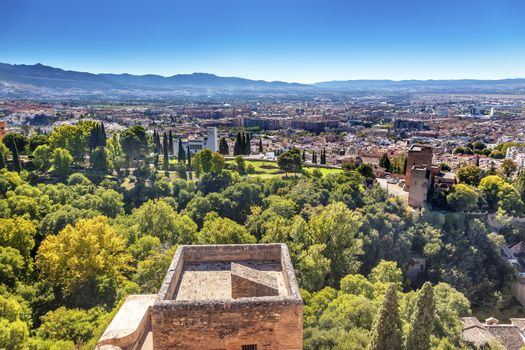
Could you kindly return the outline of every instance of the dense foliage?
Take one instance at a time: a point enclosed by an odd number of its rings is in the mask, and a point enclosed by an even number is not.
[[[14,135],[5,139],[6,147],[0,149],[6,167],[0,171],[0,347],[8,349],[54,349],[91,348],[127,294],[156,292],[178,244],[254,243],[283,242],[288,244],[305,302],[305,349],[396,349],[417,347],[443,349],[463,348],[460,317],[470,315],[472,307],[495,302],[507,292],[514,273],[499,255],[500,239],[489,234],[486,222],[468,212],[484,208],[511,214],[523,211],[523,177],[514,188],[505,178],[494,175],[487,177],[465,171],[465,184],[459,185],[446,197],[449,213],[414,212],[399,198],[390,196],[376,185],[370,186],[371,169],[365,166],[331,175],[302,168],[301,152],[292,150],[282,153],[278,163],[283,170],[296,175],[263,179],[250,177],[241,157],[228,164],[220,154],[205,150],[194,155],[182,151],[175,164],[170,146],[161,147],[159,132],[150,137],[144,128],[135,126],[107,138],[103,125],[92,122],[57,127],[49,136],[38,135],[27,138]],[[428,270],[410,280],[407,276],[413,256],[426,256]],[[18,147],[31,156],[18,172],[9,150]],[[516,228],[507,233],[509,240],[517,240],[523,232]],[[402,171],[404,159],[399,159],[389,165]],[[249,144],[249,136],[239,136],[239,145]]]

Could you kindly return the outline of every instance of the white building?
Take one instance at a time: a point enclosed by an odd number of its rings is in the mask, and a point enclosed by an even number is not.
[[[522,169],[525,165],[525,147],[517,147],[513,146],[508,148],[506,154],[506,158],[508,159],[512,159],[517,165],[519,169]]]
[[[446,106],[436,106],[434,112],[435,115],[442,116],[448,116],[449,114],[449,108]]]
[[[217,141],[217,127],[211,127],[207,129],[207,135],[201,138],[182,140],[182,146],[185,151],[190,150],[191,154],[194,154],[204,149],[209,149],[213,152],[216,152],[218,150]],[[174,150],[174,154],[178,156],[179,147],[179,143],[177,139],[173,144]]]

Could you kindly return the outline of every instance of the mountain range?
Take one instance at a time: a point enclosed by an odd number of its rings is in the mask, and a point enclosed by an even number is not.
[[[167,77],[150,74],[146,75],[118,74],[97,74],[65,70],[40,64],[30,65],[0,63],[0,96],[20,95],[29,94],[41,94],[46,92],[59,91],[78,94],[95,92],[102,93],[107,92],[135,94],[145,92],[152,94],[188,93],[193,94],[207,94],[219,92],[253,92],[257,93],[266,92],[286,93],[291,92],[353,91],[394,90],[420,92],[471,92],[512,93],[525,93],[525,79],[481,80],[466,79],[462,80],[359,80],[331,81],[308,84],[292,83],[277,81],[252,80],[236,77],[223,77],[206,73],[180,74]]]

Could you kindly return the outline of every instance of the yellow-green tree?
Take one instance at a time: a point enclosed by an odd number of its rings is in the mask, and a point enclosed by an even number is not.
[[[50,235],[42,242],[36,257],[36,264],[40,272],[41,279],[53,286],[61,289],[66,295],[83,284],[97,278],[120,281],[124,279],[124,272],[129,269],[128,264],[131,258],[125,251],[125,240],[117,234],[109,224],[107,218],[102,215],[94,218],[79,220],[75,226],[68,225],[57,235]]]

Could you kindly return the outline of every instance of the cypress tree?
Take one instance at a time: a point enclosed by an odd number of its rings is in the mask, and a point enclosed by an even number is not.
[[[160,153],[162,145],[161,147],[160,133],[156,132],[156,136],[155,141],[157,149],[157,152]]]
[[[264,152],[263,148],[262,137],[259,141],[259,153],[263,153]]]
[[[183,147],[182,143],[182,139],[179,138],[178,149],[178,161],[184,163],[186,159],[186,153]],[[188,147],[189,149],[189,144]]]
[[[159,164],[159,155],[160,154],[156,153],[154,155],[154,165],[156,169],[158,168]]]
[[[167,137],[166,133],[164,133],[163,138],[163,169],[164,171],[168,171],[169,167],[169,163],[168,144]]]
[[[187,149],[187,163],[189,168],[191,169],[191,154],[190,149],[188,144]]]
[[[246,148],[246,142],[245,133],[241,133],[240,151],[240,154],[243,155],[245,154]]]
[[[169,150],[169,154],[173,154],[174,150],[174,144],[173,139],[172,130],[169,130],[169,144],[168,142]]]
[[[249,133],[246,133],[245,135],[245,139],[244,150],[245,150],[244,154],[246,155],[250,155],[251,153],[251,142],[250,138]]]
[[[88,139],[88,146],[90,150],[92,150],[98,146],[98,142],[99,132],[98,130],[99,126],[97,123],[90,131],[90,133]]]
[[[369,337],[370,341],[368,348],[368,350],[402,350],[401,329],[401,321],[399,316],[397,290],[397,286],[393,283],[388,286],[387,291],[374,320]]]
[[[225,138],[221,138],[219,144],[219,153],[223,155],[227,155],[229,153],[229,149],[228,144]]]
[[[387,170],[385,171],[390,171],[391,167],[391,164],[387,153],[384,153],[381,158],[379,162],[379,165],[384,168]]]
[[[106,145],[107,136],[106,133],[104,125],[104,123],[100,123],[99,134],[99,139],[98,146],[105,147]]]
[[[12,150],[13,160],[13,164],[14,170],[18,173],[20,173],[21,169],[21,163],[19,157],[18,149],[15,141],[13,144]]]
[[[302,161],[305,162],[306,162],[306,155],[305,150],[303,150],[302,155]]]
[[[406,340],[406,349],[430,350],[430,338],[434,324],[435,310],[435,306],[434,295],[432,285],[427,281],[418,292],[414,312],[413,312]]]
[[[156,130],[153,131],[152,140],[154,154],[155,153],[159,152],[157,151],[156,136]]]
[[[2,169],[6,168],[6,163],[4,157],[4,156],[0,151],[0,169]]]
[[[236,138],[236,140],[234,146],[234,156],[240,155],[242,152],[242,139],[241,134],[242,133],[238,132]]]
[[[316,164],[317,162],[316,156],[316,152],[314,151],[312,151],[312,163]]]
[[[321,149],[320,160],[320,164],[326,164],[326,160],[325,156],[326,158],[325,154],[326,150],[324,148],[322,151]]]

